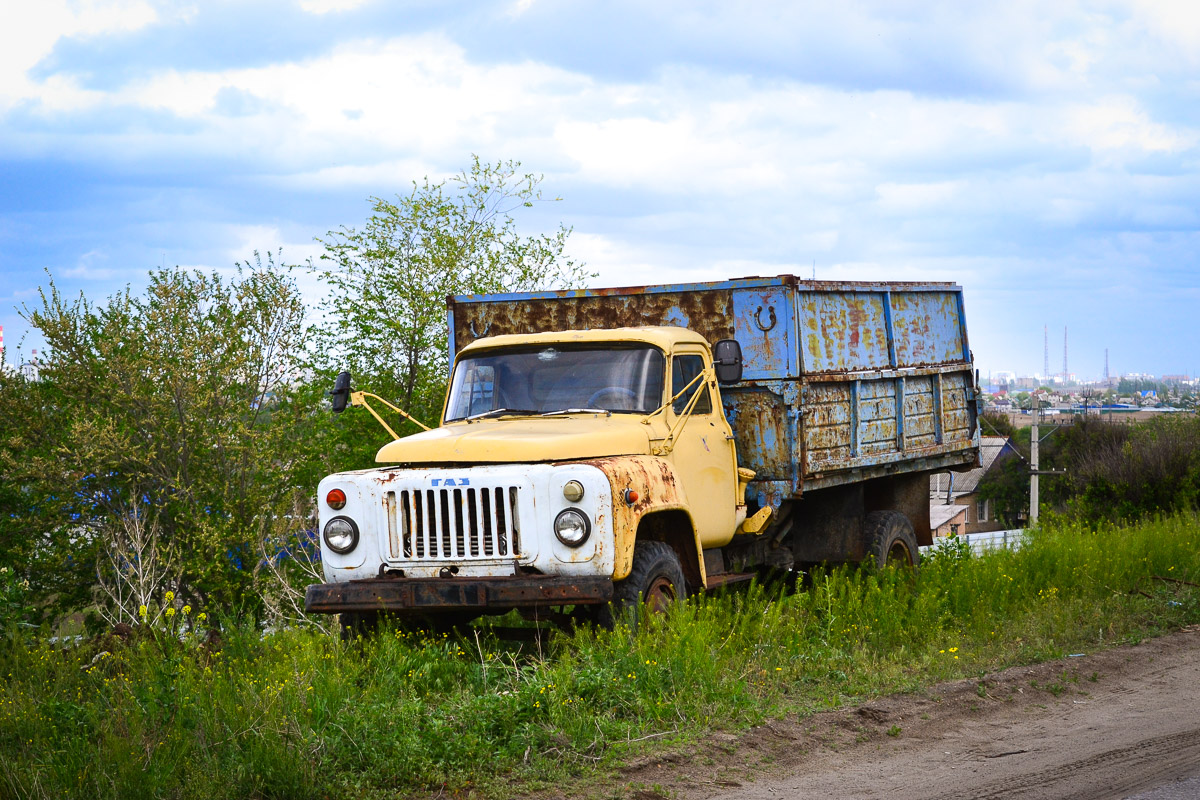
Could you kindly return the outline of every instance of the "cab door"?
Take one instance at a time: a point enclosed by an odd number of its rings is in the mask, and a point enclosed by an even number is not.
[[[715,379],[696,384],[692,391],[676,400],[667,411],[668,424],[672,426],[680,419],[693,393],[700,393],[690,418],[679,433],[675,446],[668,457],[681,481],[691,517],[702,546],[706,548],[724,545],[732,538],[736,525],[737,464],[732,432],[724,417]],[[670,396],[677,394],[703,370],[709,359],[701,345],[680,347],[672,354],[670,369]]]

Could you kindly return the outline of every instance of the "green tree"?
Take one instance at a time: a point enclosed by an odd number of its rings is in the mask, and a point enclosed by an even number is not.
[[[16,369],[0,368],[0,566],[30,584],[29,592],[39,613],[24,621],[37,622],[53,611],[44,600],[55,597],[58,607],[71,608],[82,606],[90,599],[94,554],[89,541],[72,542],[72,510],[74,499],[69,489],[74,480],[58,454],[63,426],[67,425],[64,403],[56,386]]]
[[[475,155],[468,169],[447,180],[415,182],[410,192],[393,200],[371,198],[372,214],[361,228],[342,227],[319,240],[327,251],[312,268],[330,288],[322,307],[326,314],[320,327],[327,374],[348,367],[359,385],[391,400],[431,425],[443,401],[448,371],[446,297],[453,294],[518,291],[579,286],[589,275],[564,253],[570,229],[560,226],[554,233],[523,236],[517,232],[515,214],[543,200],[540,176],[519,173],[520,162],[484,163]],[[348,429],[366,424],[373,431],[365,441],[352,448],[358,463],[378,445],[378,430],[360,414],[357,422],[342,423]]]
[[[290,526],[310,489],[301,474],[321,472],[310,452],[315,445],[312,389],[302,381],[308,334],[304,326],[305,308],[288,270],[271,258],[244,266],[233,279],[176,269],[155,271],[143,296],[127,289],[95,307],[84,298],[66,301],[52,282],[39,305],[23,314],[48,344],[38,380],[6,386],[36,429],[0,438],[0,472],[29,500],[20,516],[41,546],[24,547],[46,573],[67,565],[80,588],[58,602],[67,608],[97,601],[109,622],[134,617],[140,604],[161,603],[167,590],[196,608],[206,605],[258,615],[262,607],[253,590],[264,539],[274,535],[282,519]],[[55,583],[47,577],[40,585],[51,591]]]
[[[982,427],[983,435],[988,436],[996,436],[1011,437],[1015,435],[1015,428],[1007,414],[1000,412],[995,412],[989,411],[980,415],[980,420]]]

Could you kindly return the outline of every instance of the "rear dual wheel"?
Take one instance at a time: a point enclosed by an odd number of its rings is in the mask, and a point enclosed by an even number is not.
[[[874,511],[867,515],[864,522],[864,534],[867,545],[867,560],[873,561],[877,567],[894,566],[915,567],[919,562],[919,550],[911,522],[906,515],[897,511]]]

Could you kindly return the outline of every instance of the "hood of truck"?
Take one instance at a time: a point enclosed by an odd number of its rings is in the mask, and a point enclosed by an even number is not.
[[[640,415],[564,415],[556,417],[528,418],[506,418],[455,423],[391,442],[380,449],[375,460],[381,463],[503,463],[538,462],[650,453],[649,426],[642,424]]]

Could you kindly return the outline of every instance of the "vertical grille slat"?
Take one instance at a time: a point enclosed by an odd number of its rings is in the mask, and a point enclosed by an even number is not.
[[[414,523],[410,494],[406,492],[400,492],[400,512],[403,525],[403,529],[401,533],[402,553],[403,558],[412,558],[412,550]]]
[[[465,555],[463,522],[463,491],[455,488],[450,494],[450,508],[453,520],[451,550],[452,557],[459,560]]]
[[[399,557],[401,551],[400,540],[401,532],[398,517],[397,498],[395,492],[388,492],[385,497],[387,512],[387,518],[389,535],[388,550],[393,559]]]
[[[443,488],[437,493],[439,526],[438,553],[442,558],[452,557],[450,543],[452,532],[451,512],[449,492]]]
[[[481,505],[482,501],[480,492],[473,488],[467,491],[469,499],[471,515],[470,530],[474,532],[470,540],[470,557],[477,557],[485,554],[481,552],[481,540],[486,539],[487,531],[486,519],[482,513]]]
[[[428,520],[425,535],[425,557],[432,558],[437,556],[436,548],[438,531],[438,517],[436,499],[436,492],[430,490],[425,493],[426,511]]]
[[[508,493],[509,505],[510,535],[509,544],[513,552],[520,552],[519,533],[519,519],[517,491],[516,487],[510,487]]]
[[[507,521],[508,517],[505,511],[505,490],[498,487],[495,491],[495,501],[493,507],[496,512],[496,526],[495,543],[496,551],[499,555],[503,556],[507,555],[506,540]]]
[[[417,561],[464,561],[520,557],[518,504],[520,491],[517,486],[501,486],[424,489],[397,489],[386,493],[384,499],[386,521],[388,525],[386,550],[392,560]]]

